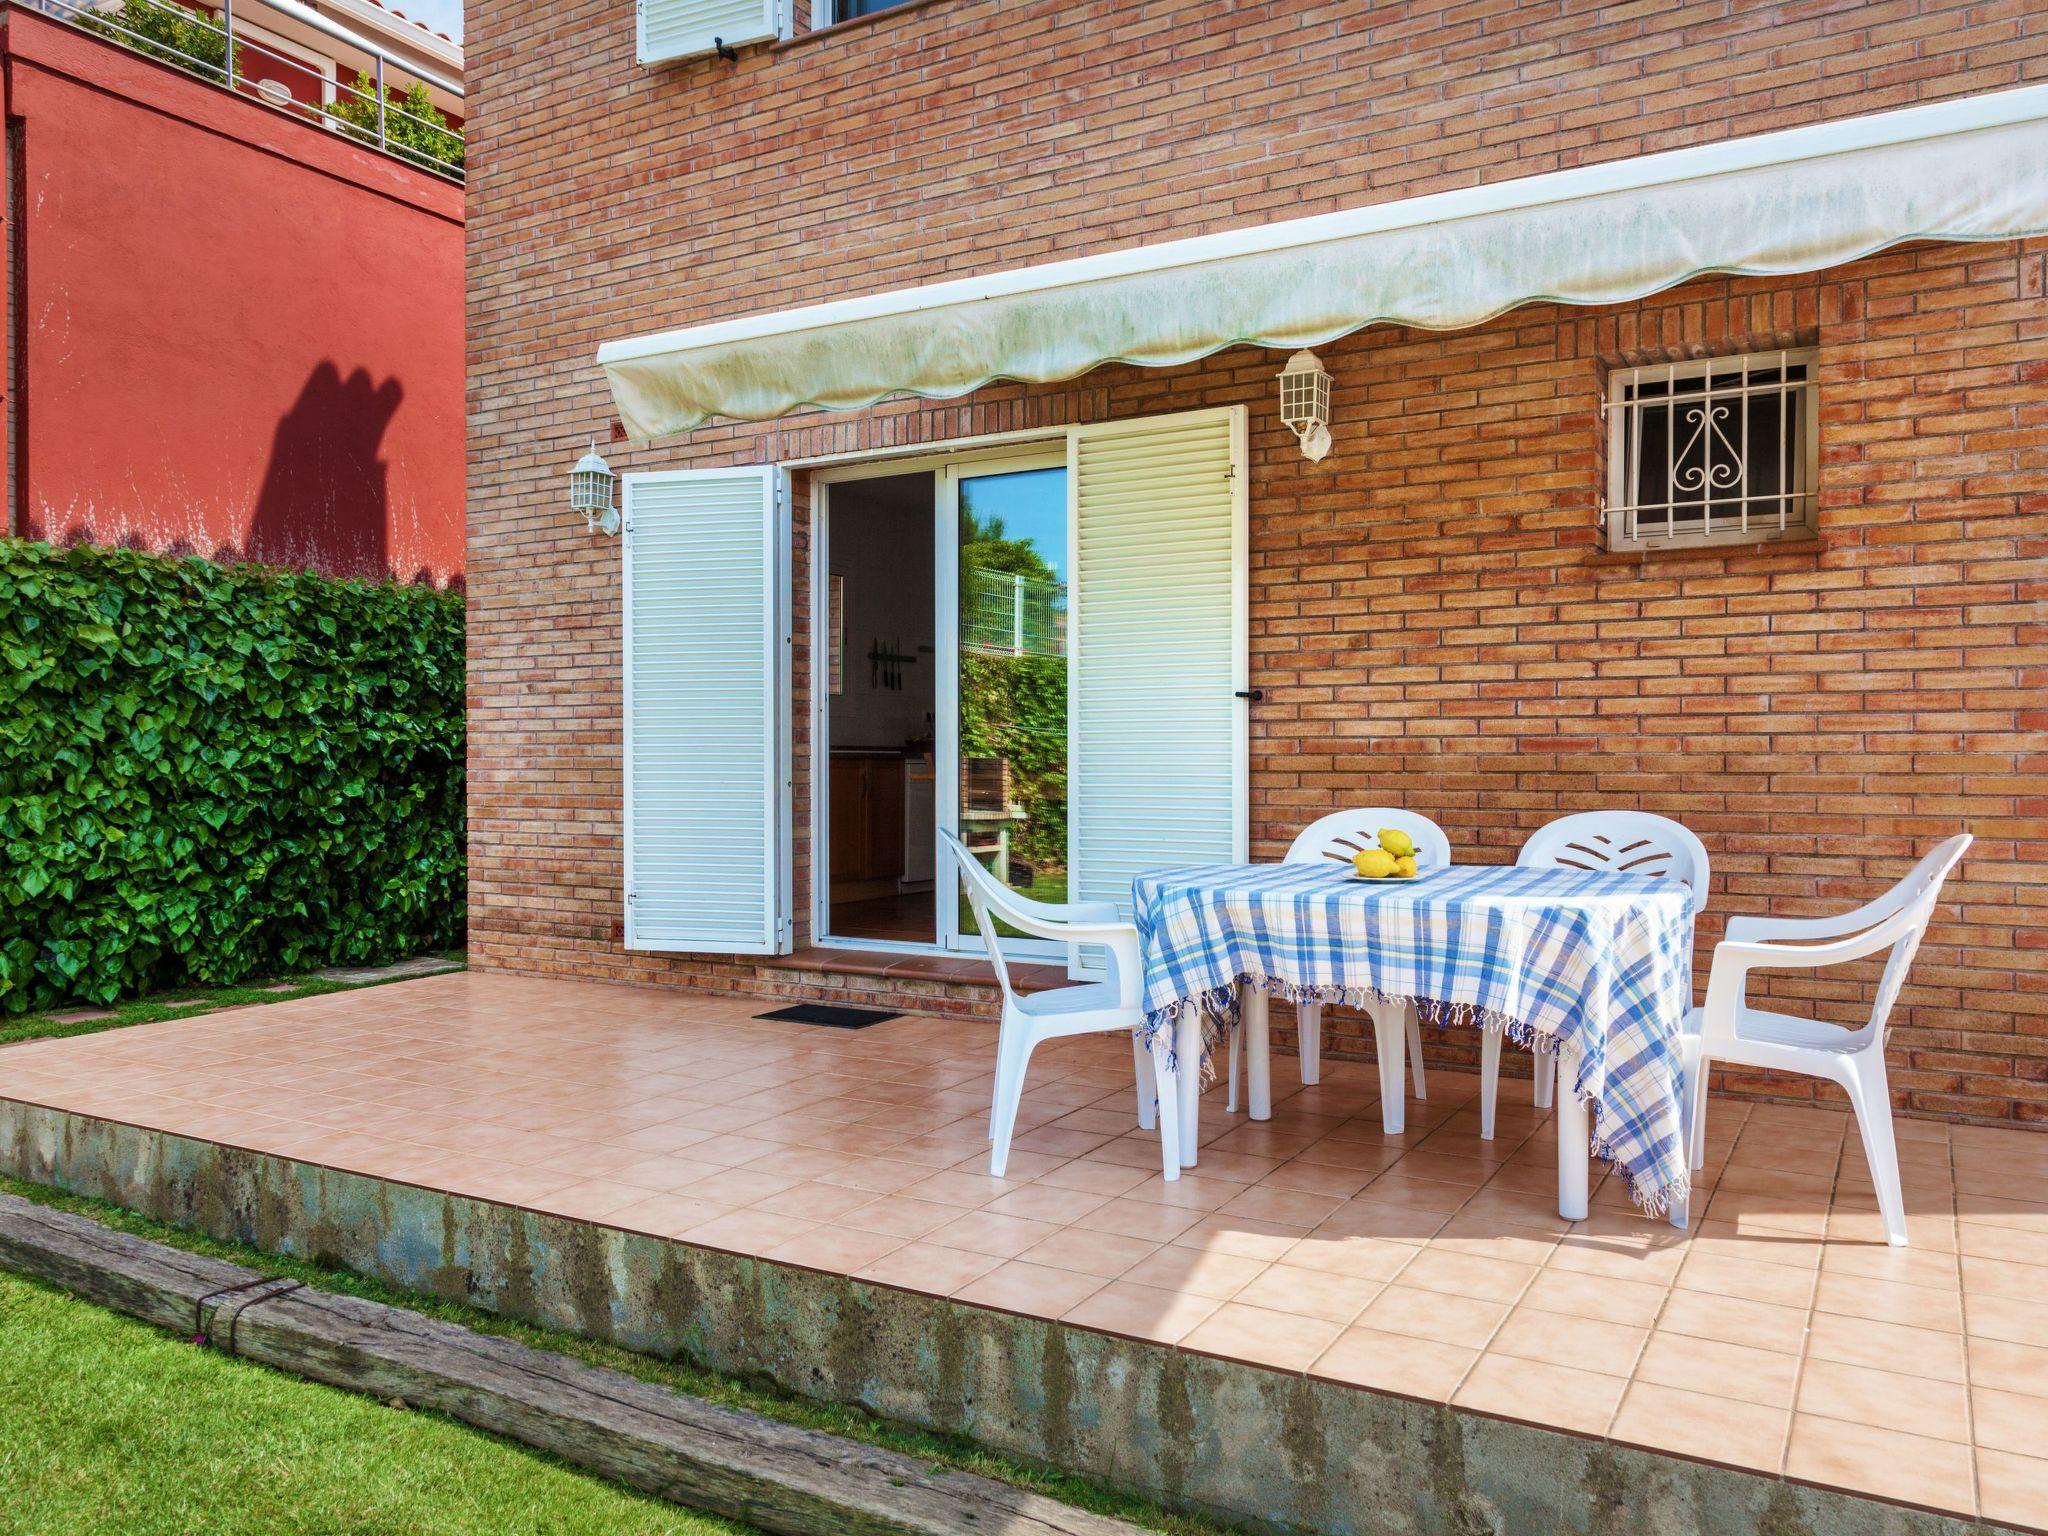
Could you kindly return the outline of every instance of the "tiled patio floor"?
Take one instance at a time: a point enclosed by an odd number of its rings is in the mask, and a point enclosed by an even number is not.
[[[909,1016],[858,1032],[754,1020],[764,1002],[465,973],[0,1051],[0,1095],[685,1240],[1266,1365],[2012,1524],[2048,1525],[2048,1134],[1899,1121],[1914,1246],[1886,1248],[1854,1128],[1838,1113],[1714,1101],[1707,1169],[1690,1233],[1636,1214],[1618,1181],[1596,1179],[1591,1219],[1572,1226],[1556,1216],[1554,1139],[1519,1083],[1504,1083],[1498,1140],[1477,1140],[1476,1079],[1437,1070],[1403,1137],[1380,1134],[1372,1068],[1330,1063],[1320,1087],[1300,1089],[1293,1059],[1275,1060],[1275,1117],[1255,1126],[1204,1097],[1201,1164],[1173,1186],[1158,1178],[1156,1140],[1135,1130],[1128,1045],[1103,1036],[1053,1044],[1034,1059],[1009,1178],[988,1178],[984,1137],[994,1044],[990,1025]]]

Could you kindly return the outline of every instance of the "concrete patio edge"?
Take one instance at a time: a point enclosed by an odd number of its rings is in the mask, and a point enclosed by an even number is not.
[[[344,1268],[396,1285],[661,1356],[684,1356],[709,1369],[947,1434],[1253,1529],[1281,1533],[1570,1531],[1605,1536],[1645,1530],[1783,1536],[1960,1536],[2013,1529],[1635,1447],[686,1243],[307,1163],[0,1097],[0,1172],[135,1210],[167,1224]]]

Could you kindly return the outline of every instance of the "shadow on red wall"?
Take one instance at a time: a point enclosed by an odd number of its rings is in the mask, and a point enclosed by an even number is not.
[[[366,369],[356,368],[345,377],[333,360],[323,360],[310,375],[290,410],[279,421],[249,526],[246,557],[259,563],[282,566],[315,565],[327,574],[371,577],[406,574],[390,570],[388,464],[382,455],[384,437],[404,396],[404,386],[396,376],[377,383]]]

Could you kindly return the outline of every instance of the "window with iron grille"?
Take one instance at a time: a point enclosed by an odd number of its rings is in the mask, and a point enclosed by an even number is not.
[[[1608,547],[1630,549],[1751,542],[1811,534],[1815,525],[1818,455],[1816,360],[1812,350],[1780,351],[1613,370],[1602,409],[1608,431],[1608,488],[1603,507]]]

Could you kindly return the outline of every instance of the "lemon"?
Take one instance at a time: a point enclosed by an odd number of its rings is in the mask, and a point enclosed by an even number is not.
[[[1410,855],[1396,859],[1396,873],[1403,878],[1414,878],[1418,872],[1417,860],[1414,856]]]
[[[1416,846],[1411,836],[1405,832],[1395,828],[1386,828],[1379,831],[1377,838],[1380,849],[1396,858],[1412,857],[1416,851]]]
[[[1383,850],[1375,848],[1361,851],[1354,856],[1354,865],[1360,875],[1370,878],[1385,878],[1396,873],[1396,860]]]

